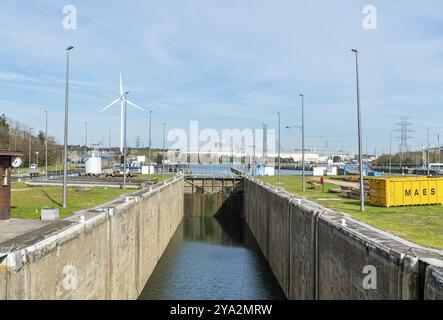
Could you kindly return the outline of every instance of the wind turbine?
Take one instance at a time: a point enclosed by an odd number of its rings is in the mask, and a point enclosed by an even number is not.
[[[121,109],[120,138],[120,152],[123,153],[124,137],[124,133],[126,129],[125,127],[124,114],[125,101],[127,102],[126,103],[138,109],[143,110],[145,110],[144,109],[126,99],[126,96],[123,90],[122,80],[122,76],[120,71],[120,97],[115,100],[99,112],[103,112],[115,104],[119,102],[120,102]]]

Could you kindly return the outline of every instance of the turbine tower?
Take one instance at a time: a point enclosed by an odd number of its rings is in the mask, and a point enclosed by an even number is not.
[[[123,153],[124,137],[124,133],[126,129],[125,127],[124,118],[124,113],[125,99],[126,103],[138,109],[143,110],[145,110],[130,101],[126,99],[125,95],[123,89],[121,71],[120,73],[120,97],[115,100],[99,112],[103,112],[115,104],[119,102],[120,102],[121,111],[120,132],[120,152]]]

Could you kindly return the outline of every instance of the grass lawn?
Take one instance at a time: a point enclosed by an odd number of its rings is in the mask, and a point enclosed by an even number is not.
[[[302,192],[300,176],[281,176],[282,185],[278,185],[295,194],[307,197],[309,199],[326,207],[350,214],[354,218],[418,244],[428,247],[443,249],[443,206],[439,205],[429,206],[397,207],[393,208],[375,207],[367,203],[365,213],[360,212],[359,200],[349,199],[336,194],[328,193],[328,190],[334,188],[340,188],[333,184],[325,184],[323,193],[321,188],[316,190],[309,189],[309,184],[305,193]],[[260,179],[272,184],[276,185],[277,177],[261,177]],[[322,198],[337,198],[341,201],[323,200],[318,200]],[[307,177],[307,181],[314,178]]]
[[[159,174],[150,174],[152,175],[144,174],[140,174],[136,176],[136,178],[145,179],[158,179],[159,182],[161,182],[172,178],[176,175],[172,174],[163,174],[165,175]]]
[[[11,216],[15,218],[34,219],[40,219],[40,210],[44,207],[55,207],[59,208],[60,218],[64,218],[80,210],[98,206],[114,199],[123,194],[135,192],[132,190],[124,190],[116,188],[91,188],[81,192],[79,188],[68,188],[68,208],[62,209],[62,187],[27,187],[25,183],[14,183],[12,187],[11,202]]]
[[[28,187],[26,183],[24,182],[17,182],[12,184],[12,188],[13,190],[22,189],[27,189]]]

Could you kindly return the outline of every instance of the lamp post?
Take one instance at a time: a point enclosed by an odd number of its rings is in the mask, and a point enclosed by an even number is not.
[[[253,148],[252,170],[251,171],[252,176],[255,176],[256,172],[256,147],[255,143],[254,143],[255,144],[248,146]],[[255,142],[255,136],[254,138],[254,142]]]
[[[392,130],[390,133],[390,149],[389,154],[390,152],[389,159],[389,173],[392,174]]]
[[[256,173],[256,166],[257,168],[256,163],[256,146],[254,142],[253,149],[253,174],[255,177]]]
[[[305,169],[304,171],[305,165],[305,161],[304,148],[305,150],[304,141],[304,134],[302,133],[302,171],[302,187],[303,193],[305,190]],[[303,126],[288,125],[284,127],[287,129],[296,128],[297,128],[301,130],[303,133]]]
[[[278,118],[278,184],[281,184],[281,171],[280,173],[281,167],[281,116],[280,112],[277,112]]]
[[[427,175],[429,178],[430,174],[430,128],[428,128],[427,131]]]
[[[48,111],[45,111],[45,179],[48,180]]]
[[[127,135],[126,131],[127,125],[127,101],[126,97],[129,93],[129,91],[127,91],[123,94],[122,98],[124,98],[124,103],[125,101],[124,108],[124,127],[123,146],[123,189],[126,189],[126,157],[127,149],[126,145]]]
[[[304,126],[304,95],[302,94],[300,94],[301,99],[302,119],[302,127],[301,125],[302,133],[302,192],[304,192],[306,191],[305,182],[305,145]]]
[[[166,123],[163,123],[163,152],[165,152],[166,148]]]
[[[162,149],[163,151],[162,165],[161,167],[162,173],[163,175],[164,167],[164,161],[166,157],[165,158],[166,144],[166,122],[164,122],[163,125],[163,145]]]
[[[365,194],[364,189],[363,170],[362,147],[362,139],[361,120],[361,116],[360,95],[359,72],[358,57],[359,51],[355,49],[350,50],[355,53],[356,72],[357,100],[358,125],[358,138],[359,160],[360,182],[360,203],[361,211],[365,211]]]
[[[111,129],[108,129],[108,167],[112,166],[111,165]]]
[[[31,147],[32,133],[32,129],[31,127],[29,135],[28,148],[28,152],[29,164],[28,166],[30,169],[32,161]]]
[[[36,151],[36,159],[37,169],[39,166],[39,153],[40,152]]]
[[[152,145],[151,134],[152,116],[153,110],[149,111],[149,122],[148,147],[148,174],[150,174],[151,162],[151,149]]]
[[[87,143],[88,139],[88,122],[85,122],[85,148],[87,153],[88,149],[88,141]]]
[[[67,158],[68,136],[68,113],[69,91],[69,57],[70,51],[75,47],[69,46],[66,50],[66,76],[65,99],[65,109],[64,132],[64,148],[63,167],[64,165],[63,174],[63,208],[67,208]]]

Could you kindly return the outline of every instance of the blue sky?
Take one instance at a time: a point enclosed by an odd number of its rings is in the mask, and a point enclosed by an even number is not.
[[[62,141],[64,101],[64,82],[65,46],[76,46],[71,56],[70,143],[84,142],[84,122],[88,120],[90,141],[107,140],[108,129],[112,128],[113,145],[117,145],[119,126],[118,107],[104,114],[98,111],[118,96],[118,75],[122,72],[125,89],[130,90],[130,100],[153,111],[153,144],[160,146],[162,139],[162,123],[166,121],[169,127],[188,128],[190,120],[198,120],[201,128],[259,128],[263,122],[275,128],[277,110],[282,113],[283,124],[298,124],[300,120],[299,93],[305,93],[307,143],[309,147],[324,147],[327,139],[329,148],[339,147],[342,136],[346,150],[356,151],[356,120],[354,60],[350,48],[360,49],[361,86],[364,136],[368,136],[368,151],[389,151],[389,134],[400,116],[411,116],[410,121],[416,124],[412,146],[425,142],[426,127],[441,127],[443,99],[443,4],[442,0],[410,1],[406,0],[376,1],[339,0],[333,1],[256,0],[94,1],[34,1],[2,0],[0,6],[0,111],[39,130],[44,127],[44,109],[50,111],[50,133]],[[137,135],[146,144],[148,113],[132,109],[128,112],[128,142],[133,145]],[[61,24],[65,16],[61,10],[68,4],[77,7],[78,25],[77,30],[65,30]],[[364,5],[375,5],[378,15],[377,30],[365,30],[362,26]],[[299,132],[283,130],[282,144],[285,148],[299,145]],[[435,145],[437,135],[442,129],[432,129],[431,143]]]

